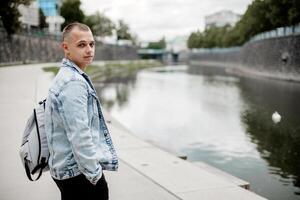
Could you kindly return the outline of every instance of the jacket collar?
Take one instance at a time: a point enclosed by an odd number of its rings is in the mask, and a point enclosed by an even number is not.
[[[62,66],[69,67],[73,68],[79,72],[77,73],[80,73],[85,79],[93,90],[93,91],[97,92],[96,91],[90,79],[87,74],[78,67],[75,63],[70,60],[66,58],[63,58],[62,61]]]
[[[76,64],[67,58],[63,58],[62,61],[62,66],[65,66],[75,68],[81,75],[86,73],[80,69]]]

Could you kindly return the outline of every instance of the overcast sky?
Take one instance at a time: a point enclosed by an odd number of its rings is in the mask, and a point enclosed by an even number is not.
[[[115,22],[119,19],[123,19],[130,26],[131,32],[137,34],[139,39],[148,41],[161,39],[164,35],[167,39],[171,39],[177,36],[189,35],[193,31],[198,29],[203,30],[204,28],[204,16],[223,10],[230,10],[239,14],[243,14],[248,6],[253,0],[82,0],[82,8],[86,14],[92,14],[97,11],[103,13]]]

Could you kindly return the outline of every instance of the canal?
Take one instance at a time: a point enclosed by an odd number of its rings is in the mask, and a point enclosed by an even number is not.
[[[261,195],[272,200],[292,200],[300,199],[300,90],[300,84],[291,82],[274,80],[239,77],[227,74],[223,68],[186,66],[182,65],[148,69],[118,80],[111,81],[105,84],[95,83],[103,105],[110,113],[133,133],[140,138],[149,142],[176,155],[185,155],[190,162],[202,161],[249,182],[252,190]],[[276,110],[282,117],[280,122],[275,124],[271,117]]]

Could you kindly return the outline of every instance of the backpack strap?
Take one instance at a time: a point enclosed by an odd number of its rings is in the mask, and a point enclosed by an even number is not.
[[[39,105],[43,104],[44,109],[45,109],[45,105],[46,99],[45,99],[41,101],[40,100]]]
[[[39,174],[36,179],[33,179],[31,176],[29,167],[28,167],[26,158],[24,158],[24,162],[26,174],[29,180],[31,181],[35,181],[39,179],[41,177],[43,169],[41,166],[39,173]]]

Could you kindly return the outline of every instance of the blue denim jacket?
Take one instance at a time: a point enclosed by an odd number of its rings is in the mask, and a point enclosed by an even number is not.
[[[89,78],[81,69],[68,59],[64,58],[61,67],[50,88],[46,103],[45,120],[45,127],[50,154],[49,165],[51,175],[56,179],[60,180],[73,177],[83,173],[92,184],[96,184],[102,175],[102,170],[108,170],[115,171],[118,167],[118,159],[108,130],[102,113],[100,103],[93,85]]]

